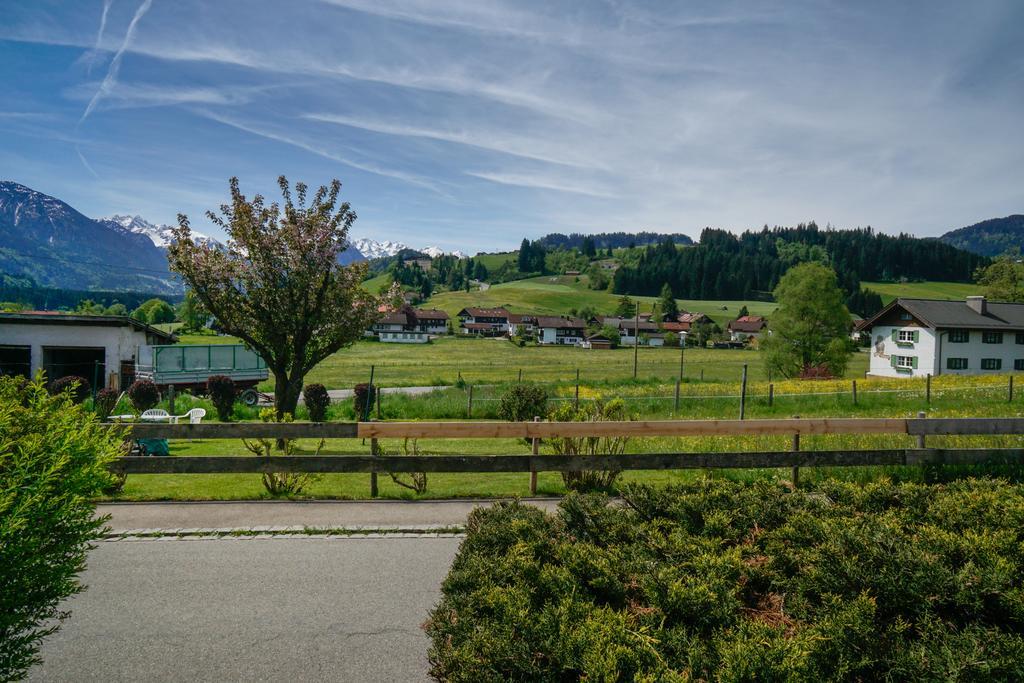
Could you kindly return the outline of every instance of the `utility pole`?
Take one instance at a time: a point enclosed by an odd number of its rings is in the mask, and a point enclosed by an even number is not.
[[[637,302],[636,307],[634,335],[634,355],[633,378],[636,379],[638,375],[638,356],[639,332],[640,302]]]

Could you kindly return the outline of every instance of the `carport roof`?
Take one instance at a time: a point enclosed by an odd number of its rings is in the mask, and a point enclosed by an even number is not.
[[[0,323],[13,324],[75,325],[118,327],[128,326],[172,343],[177,341],[176,336],[126,316],[90,315],[74,313],[67,313],[55,311],[22,311],[11,313],[0,313]]]

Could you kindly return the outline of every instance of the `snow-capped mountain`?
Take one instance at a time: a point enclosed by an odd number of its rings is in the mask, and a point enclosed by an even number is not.
[[[105,219],[101,219],[118,225],[129,232],[147,236],[158,248],[166,248],[173,240],[172,226],[166,225],[158,225],[148,221],[140,216],[120,215],[114,215]],[[216,245],[220,243],[213,238],[193,230],[192,234],[195,241],[202,244]]]
[[[418,250],[423,253],[426,254],[432,258],[436,258],[443,255],[450,255],[460,259],[463,258],[467,258],[467,254],[459,250],[456,250],[448,252],[437,246],[431,245]]]
[[[458,258],[465,258],[466,254],[458,250],[449,252],[433,245],[418,249],[410,247],[403,243],[395,241],[379,241],[368,238],[352,239],[351,246],[358,250],[367,260],[393,256],[403,250],[410,249],[423,253],[433,258],[448,254],[452,255]]]

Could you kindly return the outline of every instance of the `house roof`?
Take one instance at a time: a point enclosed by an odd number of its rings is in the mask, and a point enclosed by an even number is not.
[[[635,320],[624,319],[619,322],[619,329],[630,330],[637,329],[641,332],[656,332],[658,328],[657,324],[647,321],[641,320],[638,325]]]
[[[999,329],[1024,330],[1024,303],[985,302],[985,314],[980,313],[963,301],[900,298],[895,300],[861,325],[861,329],[870,329],[878,319],[898,307],[903,309],[930,327],[941,328]]]
[[[177,337],[172,333],[168,333],[134,319],[127,316],[91,315],[53,311],[23,311],[14,313],[0,313],[0,323],[17,324],[35,324],[120,327],[131,327],[136,330],[142,331],[171,343],[177,342]]]
[[[690,323],[674,322],[664,322],[662,325],[662,329],[667,332],[669,331],[674,332],[678,332],[689,331],[691,325]]]
[[[490,308],[466,307],[458,313],[459,316],[480,317],[495,317],[508,318],[509,314],[507,310],[503,308]]]
[[[678,322],[686,324],[694,324],[706,320],[711,320],[706,314],[699,312],[684,312],[679,314],[677,318]]]
[[[537,319],[537,316],[532,314],[517,314],[509,313],[508,318],[509,322],[518,324],[523,323],[535,323]]]
[[[767,324],[765,320],[762,316],[742,316],[730,322],[727,327],[731,331],[746,332],[760,332]]]
[[[582,329],[586,327],[586,321],[580,318],[559,316],[539,316],[537,319],[537,326],[543,328],[563,328]]]
[[[392,324],[405,325],[409,322],[407,313],[403,311],[389,313],[378,320],[378,324]]]
[[[489,331],[493,329],[492,325],[485,323],[465,323],[461,326],[465,329],[472,330],[478,330]]]
[[[412,313],[416,319],[440,319],[449,320],[449,315],[445,311],[437,309],[413,309]]]

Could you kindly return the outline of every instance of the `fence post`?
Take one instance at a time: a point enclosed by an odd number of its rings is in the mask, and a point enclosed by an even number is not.
[[[680,390],[681,384],[679,380],[677,380],[675,385],[674,408],[674,413],[678,413],[679,408],[680,396]]]
[[[852,395],[853,405],[857,405],[858,401],[857,396],[857,383],[855,379],[852,382]]]
[[[173,416],[176,412],[175,407],[175,388],[173,384],[168,385],[168,395],[169,411]]]
[[[467,416],[468,418],[472,418],[473,396],[473,385],[469,385],[468,388]]]
[[[531,462],[530,477],[530,495],[535,497],[537,490],[537,473]],[[539,440],[537,437],[533,437],[532,442],[532,455],[539,455]],[[534,420],[535,423],[540,422],[540,417],[535,415]]]
[[[926,404],[930,405],[931,395],[931,376],[929,373],[926,377]]]
[[[575,393],[574,406],[577,411],[579,408],[579,403],[580,381],[580,371],[577,367],[576,374]]]
[[[703,382],[704,380],[704,370],[705,369],[701,368],[700,375],[700,381]]]
[[[774,384],[770,382],[768,390],[768,405],[769,407],[773,406],[774,396]]]
[[[378,478],[376,472],[372,472],[370,480],[370,489],[371,498],[377,498],[379,493],[378,488]],[[372,437],[370,446],[371,450],[371,456],[376,457],[379,455],[379,449],[377,437]]]
[[[917,446],[920,450],[926,448],[925,435],[920,433],[917,437]],[[922,418],[922,419],[926,417],[926,413],[922,411],[917,414],[918,418]]]
[[[1008,402],[1012,403],[1013,399],[1014,384],[1014,380],[1013,375],[1009,375],[1008,394]]]
[[[744,362],[742,369],[740,405],[740,414],[739,419],[742,420],[745,418],[745,406],[747,382],[747,364]]]
[[[794,463],[791,472],[791,477],[794,488],[799,487],[799,467],[796,457],[794,457]],[[797,430],[792,437],[792,450],[794,453],[800,451],[800,434]],[[795,415],[793,419],[799,419],[800,415]]]
[[[381,402],[381,397],[382,391],[380,390],[375,391],[376,403],[376,416],[379,421],[382,417]]]
[[[522,378],[523,372],[521,368],[520,368],[518,372],[518,382],[521,383],[522,383]]]

